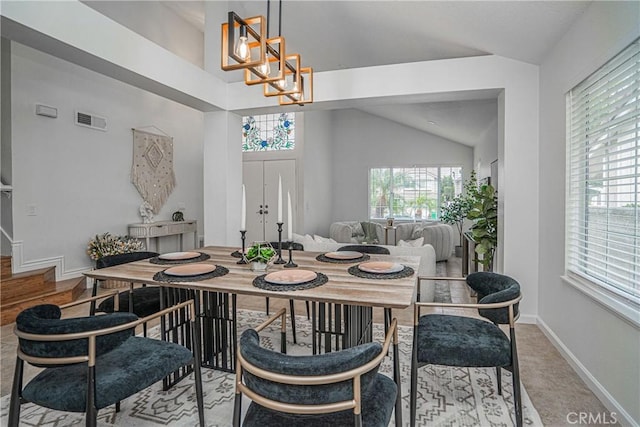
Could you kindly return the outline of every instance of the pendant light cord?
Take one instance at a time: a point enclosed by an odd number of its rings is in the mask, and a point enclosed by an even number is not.
[[[267,38],[271,37],[270,36],[270,0],[267,0]]]
[[[279,36],[281,36],[281,31],[282,13],[282,0],[279,0]]]

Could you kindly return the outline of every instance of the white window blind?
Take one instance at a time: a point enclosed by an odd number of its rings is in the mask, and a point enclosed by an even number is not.
[[[566,267],[568,275],[576,275],[621,296],[636,307],[640,302],[640,55],[640,38],[569,92],[567,96],[567,187],[566,212],[567,248]]]

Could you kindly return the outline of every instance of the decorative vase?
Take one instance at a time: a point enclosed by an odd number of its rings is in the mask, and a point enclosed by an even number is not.
[[[252,271],[261,272],[263,272],[267,270],[267,267],[268,265],[269,264],[260,262],[254,261],[251,263],[251,267]]]

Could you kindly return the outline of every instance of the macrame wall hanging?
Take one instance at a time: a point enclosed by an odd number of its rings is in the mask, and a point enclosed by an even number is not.
[[[131,178],[132,182],[144,200],[153,208],[153,212],[157,214],[160,210],[176,185],[176,181],[173,166],[173,138],[167,135],[160,135],[143,131],[138,129],[133,129],[133,160]]]

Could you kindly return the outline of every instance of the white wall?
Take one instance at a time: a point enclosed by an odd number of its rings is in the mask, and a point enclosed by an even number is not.
[[[18,261],[17,268],[64,256],[62,275],[75,275],[91,266],[92,262],[85,253],[88,240],[97,233],[127,234],[127,224],[140,222],[138,208],[142,200],[130,179],[132,155],[132,129],[155,125],[174,138],[174,164],[177,186],[160,212],[156,214],[156,220],[169,219],[180,203],[185,203],[185,218],[198,220],[201,234],[203,225],[202,147],[203,133],[203,113],[130,86],[13,42],[12,47],[13,216],[14,224],[14,239],[18,244],[14,251],[14,262]],[[75,109],[107,117],[109,130],[103,132],[76,126],[73,119]],[[54,119],[34,115],[36,102],[58,108],[58,118]],[[174,250],[177,239],[166,238],[161,241],[162,249]],[[27,215],[30,206],[35,207],[36,216]]]
[[[447,166],[462,166],[466,176],[472,168],[473,148],[433,135],[357,110],[333,110],[333,209],[330,221],[363,220],[368,218],[368,170],[373,167],[394,167],[442,165]]]
[[[495,118],[491,123],[482,137],[481,141],[474,147],[474,153],[473,166],[477,173],[478,180],[491,176],[491,164],[493,161],[498,159],[498,104],[493,105]]]
[[[565,93],[640,35],[640,2],[594,2],[546,58],[541,67],[540,86],[540,170],[540,202],[538,210],[540,226],[539,274],[540,278],[539,313],[542,327],[609,409],[616,412],[618,420],[627,424],[640,424],[640,337],[639,322],[634,325],[563,280],[565,235],[564,216],[565,190]]]
[[[204,38],[203,33],[161,2],[147,1],[102,1],[90,0],[83,3],[126,27],[199,67],[203,67],[204,56],[203,52]]]
[[[303,175],[303,197],[297,200],[302,200],[303,218],[302,227],[296,227],[297,233],[317,234],[327,236],[333,209],[332,194],[335,189],[335,184],[333,180],[333,173],[334,169],[332,153],[333,143],[333,116],[331,111],[311,111],[304,114],[304,123],[305,135],[304,154],[302,171]]]
[[[11,140],[11,41],[2,37],[0,41],[0,155],[0,179],[3,185],[12,185]],[[13,235],[12,205],[11,192],[2,192],[0,195],[0,226],[4,232],[0,237],[0,254],[4,256],[11,256],[11,244],[10,239]]]

